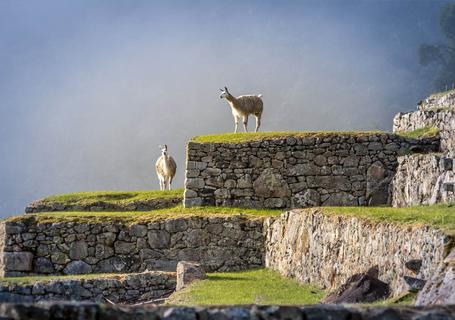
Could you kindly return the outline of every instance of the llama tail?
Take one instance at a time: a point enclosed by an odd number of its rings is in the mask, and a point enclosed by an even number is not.
[[[257,96],[258,98],[262,98],[264,96],[262,94],[258,94]]]

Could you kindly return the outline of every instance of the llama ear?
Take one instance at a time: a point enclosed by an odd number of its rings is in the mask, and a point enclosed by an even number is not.
[[[228,92],[228,88],[225,86],[224,88],[226,92]]]
[[[164,147],[165,151],[167,151],[167,144],[165,144]]]
[[[224,90],[220,88],[220,91],[223,92]]]

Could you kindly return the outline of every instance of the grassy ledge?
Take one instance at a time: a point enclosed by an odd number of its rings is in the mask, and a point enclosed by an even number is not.
[[[309,137],[320,138],[343,135],[348,136],[367,136],[379,134],[386,134],[385,132],[379,131],[313,131],[315,132],[307,131],[284,131],[280,132],[256,132],[258,133],[251,132],[214,134],[202,136],[198,136],[191,139],[190,142],[201,143],[234,143],[249,142],[267,140],[275,140],[284,139],[292,137],[297,138],[302,138]]]
[[[410,131],[402,131],[395,133],[398,135],[405,138],[417,139],[428,138],[433,138],[438,136],[440,132],[438,128],[434,127],[425,127]]]
[[[202,207],[184,208],[181,204],[172,208],[159,209],[151,211],[133,211],[111,212],[104,211],[100,212],[80,211],[61,211],[30,214],[8,218],[4,221],[24,221],[31,219],[38,223],[74,222],[89,223],[99,223],[116,222],[128,224],[145,223],[169,219],[181,218],[197,216],[208,217],[217,217],[242,216],[253,219],[270,216],[278,216],[284,211],[280,210],[256,209],[231,208],[225,207]]]
[[[122,280],[129,274],[102,273],[98,274],[94,273],[94,274],[67,275],[60,275],[38,276],[11,277],[0,278],[0,285],[4,286],[11,285],[24,285],[33,284],[38,282],[45,283],[57,280],[69,280],[78,279],[76,280],[107,278]]]
[[[320,208],[324,213],[349,217],[356,217],[375,222],[395,223],[400,225],[419,226],[430,226],[440,229],[448,234],[455,235],[455,204],[437,204],[439,205],[425,206],[417,206],[404,208],[382,207],[326,207]]]
[[[102,202],[116,204],[124,204],[139,201],[155,200],[160,199],[183,198],[183,189],[174,189],[176,190],[164,191],[157,190],[139,191],[106,191],[84,192],[70,193],[66,194],[54,195],[45,198],[39,201],[45,203],[52,203],[57,202],[69,205],[80,205],[90,203]]]
[[[250,304],[293,305],[314,304],[319,302],[324,297],[324,291],[310,285],[301,285],[296,281],[292,279],[287,279],[276,272],[268,269],[255,269],[238,272],[216,273],[209,273],[207,279],[195,283],[184,289],[173,294],[166,303],[170,305],[241,305]]]

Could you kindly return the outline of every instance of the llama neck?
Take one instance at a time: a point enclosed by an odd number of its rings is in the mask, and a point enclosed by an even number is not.
[[[235,104],[235,103],[237,100],[235,97],[230,94],[229,94],[227,95],[226,96],[226,100],[231,104]]]

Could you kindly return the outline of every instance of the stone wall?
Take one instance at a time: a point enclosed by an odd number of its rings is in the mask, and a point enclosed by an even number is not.
[[[436,111],[420,110],[415,112],[399,113],[393,119],[393,132],[404,131],[414,131],[414,130],[426,127],[435,127],[440,130],[441,148],[442,152],[455,152],[455,109],[451,110],[442,110]]]
[[[52,300],[93,301],[106,302],[106,299],[115,303],[123,303],[130,304],[157,299],[169,296],[176,289],[176,282],[175,273],[163,272],[145,272],[143,273],[135,273],[123,275],[101,275],[97,278],[84,278],[44,280],[38,280],[28,284],[14,283],[0,285],[0,303],[9,302],[35,302]]]
[[[18,320],[62,320],[73,319],[96,320],[144,320],[155,319],[170,320],[181,319],[194,320],[198,319],[215,320],[251,320],[301,319],[310,320],[375,320],[409,320],[440,319],[451,320],[455,319],[455,306],[434,306],[422,307],[400,306],[366,306],[361,308],[347,305],[341,306],[318,305],[300,306],[272,306],[268,305],[232,306],[213,307],[159,306],[148,305],[144,306],[126,306],[104,305],[92,303],[70,302],[51,302],[36,304],[0,304],[0,315],[1,319]]]
[[[416,205],[430,205],[438,203],[446,203],[455,202],[455,159],[439,154],[416,154],[414,155],[399,157],[397,172],[394,177],[392,183],[392,205],[395,207],[402,207]]]
[[[226,271],[253,268],[263,265],[264,247],[264,237],[262,231],[262,220],[254,220],[239,216],[225,217],[202,217],[192,216],[132,225],[110,222],[103,223],[99,222],[87,223],[77,222],[37,223],[36,216],[30,215],[14,221],[3,221],[0,225],[0,273],[4,276],[15,276],[35,274],[77,274],[82,273],[141,272],[145,270],[174,270],[178,261],[185,260],[200,262],[207,271]]]
[[[188,143],[184,201],[186,207],[205,205],[230,206],[260,208],[273,208],[344,205],[354,206],[370,204],[375,205],[388,203],[389,199],[388,187],[397,165],[397,156],[413,151],[439,150],[439,139],[417,140],[404,139],[393,134],[367,133],[348,134],[338,133],[314,133],[303,137],[291,136],[285,139],[279,139],[234,143]]]
[[[65,203],[65,202],[38,200],[31,203],[24,209],[26,213],[52,212],[57,211],[92,211],[96,212],[101,211],[147,211],[173,207],[181,203],[184,197],[174,197],[172,198],[163,198],[131,201],[122,203],[122,202],[115,203],[102,201],[90,202],[78,204]]]
[[[321,209],[308,209],[306,210],[293,210],[282,215],[277,219],[271,218],[264,224],[267,231],[265,266],[278,271],[285,276],[294,278],[303,283],[311,283],[332,290],[338,287],[351,276],[357,273],[366,272],[370,267],[379,266],[379,279],[389,284],[394,295],[401,293],[408,288],[403,279],[403,275],[409,275],[404,263],[412,259],[422,259],[422,266],[419,273],[416,277],[422,279],[429,279],[434,273],[436,267],[443,260],[445,251],[450,243],[451,239],[440,231],[426,227],[399,226],[387,223],[372,223],[364,219],[335,216],[322,213]]]
[[[428,110],[432,111],[439,110],[455,110],[455,90],[439,93],[434,94],[423,100],[419,102],[417,108],[423,111]]]

